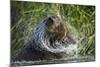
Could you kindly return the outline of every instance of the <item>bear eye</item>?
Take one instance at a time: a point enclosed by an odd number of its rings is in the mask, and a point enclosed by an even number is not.
[[[49,17],[46,22],[47,27],[48,26],[51,26],[53,23],[53,19],[50,17]]]

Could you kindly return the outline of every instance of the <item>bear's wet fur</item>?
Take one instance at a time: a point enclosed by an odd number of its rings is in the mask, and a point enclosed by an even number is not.
[[[47,60],[58,59],[62,58],[62,54],[60,53],[55,53],[45,50],[39,50],[39,47],[37,50],[36,47],[33,45],[38,45],[36,44],[41,45],[37,43],[36,43],[34,39],[32,39],[32,42],[30,42],[24,46],[21,50],[16,56],[11,59],[13,61],[32,61],[43,60]],[[61,22],[61,18],[60,18],[57,16],[52,16],[47,18],[46,18],[42,23],[46,25],[47,29],[44,31],[49,35],[50,39],[50,42],[51,44],[55,41],[57,40],[60,41],[64,38],[65,34],[65,32],[67,32]],[[75,43],[75,41],[69,37],[69,39],[71,43]]]

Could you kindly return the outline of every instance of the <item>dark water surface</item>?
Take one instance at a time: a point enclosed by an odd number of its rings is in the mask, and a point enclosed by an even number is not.
[[[19,66],[23,66],[34,65],[38,65],[51,64],[56,64],[60,63],[58,64],[63,63],[71,63],[84,62],[95,61],[95,57],[93,56],[76,56],[78,57],[73,57],[63,58],[58,60],[58,59],[49,60],[45,60],[35,61],[20,61],[22,62],[18,61],[14,62],[11,63],[11,67]]]

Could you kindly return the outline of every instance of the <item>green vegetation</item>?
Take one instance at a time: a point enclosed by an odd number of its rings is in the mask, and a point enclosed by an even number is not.
[[[95,6],[78,5],[64,4],[57,4],[43,3],[39,3],[35,2],[37,3],[29,2],[22,2],[12,1],[11,4],[11,48],[12,56],[16,55],[17,52],[20,51],[21,47],[23,47],[27,42],[31,40],[31,35],[33,31],[34,28],[45,18],[49,16],[54,15],[58,12],[60,13],[63,18],[63,21],[66,22],[67,26],[70,28],[75,29],[78,33],[79,37],[81,40],[79,46],[82,46],[79,49],[79,54],[82,55],[93,55],[94,57],[95,51]]]

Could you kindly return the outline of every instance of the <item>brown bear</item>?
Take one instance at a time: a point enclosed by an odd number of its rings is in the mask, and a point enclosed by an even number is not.
[[[61,17],[56,15],[57,16],[52,16],[48,17],[41,22],[36,28],[33,32],[32,37],[32,38],[31,42],[30,42],[23,47],[23,49],[16,55],[17,56],[13,58],[12,61],[34,61],[41,60],[45,60],[58,59],[63,57],[61,56],[65,53],[67,45],[70,44],[74,44],[76,43],[74,39],[73,38],[69,36],[67,28],[65,23],[63,22],[62,21]]]

